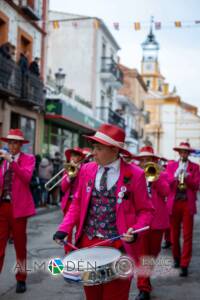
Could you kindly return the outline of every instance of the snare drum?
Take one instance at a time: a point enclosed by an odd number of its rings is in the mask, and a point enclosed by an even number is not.
[[[111,281],[119,277],[115,269],[115,265],[122,253],[117,249],[109,247],[94,247],[92,248],[85,248],[78,250],[72,252],[65,257],[63,261],[64,266],[63,273],[64,279],[67,281],[71,281],[78,282],[82,283],[87,286],[97,285]]]

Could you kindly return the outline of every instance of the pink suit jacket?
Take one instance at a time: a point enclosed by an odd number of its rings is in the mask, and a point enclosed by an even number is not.
[[[188,175],[185,179],[185,180],[187,187],[187,193],[188,203],[190,211],[190,212],[193,216],[197,211],[196,207],[197,191],[199,189],[200,181],[200,175],[199,166],[189,160],[188,165],[186,172],[188,173]],[[172,214],[172,211],[174,203],[177,188],[178,184],[178,180],[174,178],[174,176],[175,172],[179,165],[179,162],[172,162],[168,164],[166,171],[167,171],[170,184],[170,193],[167,202],[168,209],[170,214]]]
[[[12,187],[12,200],[13,214],[14,218],[27,217],[35,214],[35,208],[34,203],[31,192],[29,186],[32,176],[33,171],[35,166],[35,159],[33,155],[26,154],[21,152],[19,158],[17,162],[12,162],[11,165],[14,172],[13,176]],[[8,162],[4,160],[0,169],[0,189],[3,189],[4,179],[4,173]]]
[[[168,176],[166,172],[161,172],[159,177],[158,180],[157,180],[152,183],[152,187],[151,192],[152,190],[152,195],[151,199],[154,207],[155,209],[155,213],[151,226],[152,229],[159,229],[163,230],[169,228],[169,215],[167,207],[167,196],[168,196],[170,192],[170,188],[168,180]]]
[[[128,228],[133,227],[135,230],[145,226],[150,225],[154,211],[152,204],[148,197],[144,172],[139,167],[128,164],[121,160],[120,171],[120,176],[117,183],[116,196],[117,200],[119,198],[118,194],[123,186],[127,188],[126,195],[128,197],[122,199],[122,202],[116,204],[116,223],[119,235],[127,232]],[[72,230],[75,224],[79,223],[76,235],[76,243],[79,239],[83,232],[84,225],[87,215],[92,192],[95,182],[96,175],[98,168],[98,163],[92,162],[84,165],[80,173],[80,176],[78,190],[68,212],[60,225],[58,230],[68,233],[72,232]],[[137,254],[135,253],[136,249],[134,244],[129,244],[123,241],[124,248],[128,254],[134,258]]]

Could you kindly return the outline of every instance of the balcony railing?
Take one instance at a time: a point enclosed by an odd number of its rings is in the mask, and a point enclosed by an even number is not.
[[[29,3],[29,1],[25,0],[21,0],[20,2],[19,0],[19,5],[26,15],[30,18],[35,21],[37,21],[41,19],[41,15],[40,14],[39,9],[37,9],[33,6],[35,6],[33,2],[33,4]]]
[[[101,60],[101,73],[108,73],[113,75],[114,79],[122,84],[123,84],[123,74],[121,70],[119,68],[117,64],[112,57],[102,57]]]
[[[22,96],[21,94],[22,101],[26,101],[25,102],[33,105],[38,106],[44,107],[44,103],[45,99],[44,94],[44,88],[43,83],[40,79],[40,78],[29,72],[28,73],[28,74],[23,77],[23,85]]]
[[[21,95],[21,89],[22,83],[21,76],[21,72],[19,67],[15,62],[10,59],[5,58],[0,52],[0,93],[6,96],[7,95],[13,96],[19,98]]]
[[[4,98],[13,97],[14,100],[22,102],[27,105],[33,105],[43,107],[44,105],[44,88],[43,83],[38,77],[33,74],[29,72],[23,75],[19,66],[13,61],[4,57],[0,52],[0,93]]]
[[[108,107],[97,107],[97,110],[99,110],[99,115],[100,119],[111,124],[116,125],[124,129],[125,127],[125,121],[123,117],[122,117],[117,113],[110,108]]]

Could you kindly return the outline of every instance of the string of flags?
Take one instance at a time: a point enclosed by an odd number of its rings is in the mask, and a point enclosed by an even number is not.
[[[153,29],[158,30],[164,29],[183,28],[199,28],[200,22],[200,20],[186,21],[177,20],[173,22],[168,22],[154,21],[150,23]],[[48,21],[53,24],[52,25],[54,29],[59,29],[61,26],[61,24],[66,23],[71,24],[71,26],[75,28],[79,28],[84,27],[84,23],[82,21],[85,19],[76,19],[72,20],[62,19],[60,20],[54,20]],[[133,22],[133,23],[129,25],[129,28],[134,30],[137,31],[144,29],[149,28],[149,22]],[[109,26],[112,28],[117,31],[118,31],[126,26],[125,25],[120,23],[121,22],[114,22]],[[93,19],[93,24],[96,29],[100,28],[102,22],[98,19]],[[85,18],[86,21],[90,18]]]

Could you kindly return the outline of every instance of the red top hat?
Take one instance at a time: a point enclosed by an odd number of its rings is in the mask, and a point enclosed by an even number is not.
[[[86,155],[80,147],[76,147],[68,149],[65,151],[65,154],[67,161],[70,161],[71,156],[71,152],[72,154],[73,152],[78,154],[79,155],[80,155],[83,159]]]
[[[142,158],[147,157],[151,157],[155,158],[160,159],[160,157],[154,154],[154,149],[150,146],[145,146],[141,148],[140,147],[139,154],[135,156],[133,156],[134,159],[139,160]]]
[[[193,152],[194,150],[194,148],[193,150],[188,142],[180,142],[179,146],[178,147],[174,147],[173,149],[174,151],[187,150],[189,152]]]
[[[133,156],[132,155],[129,151],[125,149],[125,143],[124,145],[125,139],[125,133],[123,129],[117,126],[104,123],[106,124],[102,124],[93,136],[85,136],[87,139],[93,142],[95,142],[108,146],[113,146],[118,148],[122,154],[129,156]]]
[[[24,139],[24,137],[23,133],[21,129],[10,129],[7,136],[5,137],[1,137],[0,140],[4,142],[9,142],[9,140],[14,140],[22,142],[24,144],[29,143],[29,141]]]

